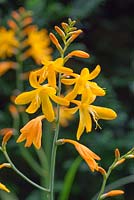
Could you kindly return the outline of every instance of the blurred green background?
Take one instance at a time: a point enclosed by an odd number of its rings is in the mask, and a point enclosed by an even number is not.
[[[134,108],[133,104],[134,90],[134,42],[133,38],[134,32],[134,0],[70,0],[66,1],[42,0],[27,0],[23,1],[7,0],[0,0],[0,26],[6,26],[7,19],[9,19],[11,11],[16,10],[21,6],[29,10],[33,11],[34,22],[41,28],[47,28],[49,32],[53,30],[54,25],[60,25],[61,22],[66,21],[70,17],[77,22],[77,27],[83,30],[83,34],[74,42],[71,48],[84,50],[90,53],[91,57],[85,61],[82,59],[72,59],[65,65],[72,67],[75,72],[79,72],[84,67],[88,67],[91,71],[98,64],[102,66],[102,71],[97,81],[102,87],[107,89],[107,96],[98,98],[95,104],[112,108],[118,112],[118,119],[108,122],[100,121],[103,130],[92,131],[92,133],[87,135],[86,133],[81,137],[81,142],[89,147],[101,156],[102,159],[101,164],[106,170],[114,158],[114,150],[118,147],[123,154],[134,146]],[[96,173],[92,174],[85,163],[81,162],[72,186],[69,200],[91,200],[94,195],[98,192],[102,181],[101,176]],[[0,199],[5,200],[33,200],[42,199],[40,192],[24,181],[13,172],[4,168],[0,173],[0,182],[4,183],[11,189],[12,193],[8,195],[0,191]],[[56,164],[55,186],[56,200],[60,200],[59,195],[63,188],[63,181],[66,173],[77,156],[77,152],[69,144],[62,147],[59,146]],[[116,181],[124,177],[129,177],[120,181],[117,189],[122,189],[126,191],[124,197],[111,198],[111,199],[134,200],[134,160],[130,160],[116,169],[113,173],[108,183]],[[12,120],[8,111],[8,107],[10,100],[11,91],[14,87],[13,76],[13,72],[10,71],[0,78],[0,128],[8,127],[12,127]],[[38,182],[39,178],[21,154],[14,140],[9,142],[8,149],[13,160],[16,164],[18,168],[34,180]],[[75,122],[71,122],[67,128],[61,128],[60,137],[72,138],[75,139],[75,135],[78,122],[78,117]],[[28,150],[36,157],[34,147]],[[55,49],[52,56],[56,57],[58,55]],[[0,161],[3,162],[4,158],[0,154]],[[48,150],[47,146],[43,145]]]

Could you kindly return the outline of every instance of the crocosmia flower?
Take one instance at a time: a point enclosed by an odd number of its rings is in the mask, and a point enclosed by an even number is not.
[[[81,101],[77,100],[72,100],[72,102],[78,106],[71,108],[65,108],[65,111],[71,113],[69,114],[73,114],[76,113],[79,109],[79,114],[80,118],[77,133],[77,138],[79,141],[80,137],[84,131],[85,128],[86,130],[86,132],[91,132],[92,128],[92,119],[93,117],[93,120],[96,124],[96,126],[100,127],[98,123],[98,120],[101,119],[108,120],[112,120],[116,118],[117,116],[117,114],[112,109],[98,106],[91,105],[95,98],[95,96],[89,96],[87,91],[85,90],[83,93]],[[92,115],[92,118],[91,117]]]
[[[25,140],[26,140],[25,147],[29,147],[33,144],[38,150],[41,146],[42,130],[42,122],[41,122],[45,117],[46,116],[42,115],[40,116],[39,116],[31,120],[20,130],[21,134],[17,140],[17,143],[21,142]]]
[[[98,163],[94,160],[100,160],[100,157],[96,154],[90,150],[90,149],[83,145],[73,140],[67,139],[61,139],[61,142],[64,143],[68,143],[73,144],[75,148],[83,159],[84,159],[87,164],[91,170],[92,171],[94,172],[95,170],[98,171]]]
[[[57,73],[62,73],[69,74],[73,72],[73,70],[64,66],[63,65],[63,59],[61,58],[59,58],[54,61],[49,61],[45,59],[42,60],[43,67],[41,69],[31,72],[30,75],[29,80],[32,87],[36,88],[40,86],[40,84],[42,84],[46,79],[48,80],[48,84],[52,87],[56,88],[56,77]]]
[[[16,100],[15,98],[15,103],[18,104],[30,104],[26,110],[26,112],[30,113],[34,113],[38,110],[41,105],[42,107],[42,111],[48,121],[52,122],[55,118],[54,110],[51,101],[52,100],[56,103],[67,106],[69,103],[66,99],[58,96],[56,96],[56,89],[49,87],[46,83],[46,85],[41,86],[38,88],[32,91],[26,92],[24,92],[17,96]]]
[[[75,78],[67,79],[63,79],[60,81],[66,85],[71,85],[75,84],[73,90],[67,94],[65,98],[69,100],[70,101],[74,99],[75,99],[76,96],[83,93],[84,90],[87,89],[87,91],[91,96],[91,91],[93,95],[99,96],[103,96],[105,95],[105,91],[99,86],[98,87],[97,83],[90,81],[93,79],[97,77],[100,72],[101,69],[99,65],[97,65],[95,69],[90,73],[88,68],[83,68],[80,75],[73,73],[70,75],[74,77]]]
[[[23,42],[23,46],[24,45],[29,47],[26,52],[25,50],[24,56],[25,58],[30,57],[31,57],[39,64],[40,64],[43,57],[44,57],[49,60],[53,59],[52,58],[51,55],[52,51],[52,48],[50,46],[50,40],[46,29],[38,30],[36,26],[35,26],[28,32],[27,33],[27,39]]]
[[[19,43],[15,36],[15,34],[13,30],[7,30],[3,27],[1,27],[0,30],[0,58],[4,58],[12,56],[16,51],[16,49],[19,45]]]

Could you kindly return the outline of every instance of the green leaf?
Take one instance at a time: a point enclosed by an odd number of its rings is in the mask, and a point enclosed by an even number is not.
[[[78,156],[74,161],[71,166],[67,172],[65,176],[64,181],[63,187],[58,199],[59,200],[68,200],[69,198],[69,196],[72,186],[76,173],[81,162],[82,158]]]

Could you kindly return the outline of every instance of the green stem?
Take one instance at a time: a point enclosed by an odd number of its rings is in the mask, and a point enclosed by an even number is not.
[[[18,170],[11,160],[6,150],[6,147],[4,147],[1,149],[5,157],[10,164],[12,169],[19,175],[28,182],[37,188],[44,191],[49,193],[50,191],[50,190],[39,185],[32,181],[21,172]]]
[[[113,169],[116,162],[116,159],[109,168],[106,175],[103,176],[103,181],[100,192],[99,193],[97,200],[101,200],[102,198],[101,197],[104,192],[107,181]]]
[[[58,138],[59,130],[59,124],[60,106],[61,105],[57,104],[57,110],[56,125],[55,133],[53,141],[52,149],[51,160],[50,175],[50,200],[54,200],[54,182],[55,170],[56,154],[57,150],[57,146],[56,142]],[[58,83],[58,89],[57,96],[60,96],[61,92],[61,75],[59,72]],[[60,52],[61,56],[61,58],[64,58],[65,47],[63,51],[64,52]]]
[[[56,142],[58,138],[59,130],[59,115],[60,107],[61,106],[57,105],[57,113],[56,126],[55,133],[53,141],[52,152],[51,161],[50,176],[50,192],[51,190],[50,195],[50,200],[53,200],[54,198],[54,182],[55,166],[56,157],[57,147]],[[60,96],[61,88],[61,79],[60,81],[61,77],[61,74],[59,74],[59,81],[58,85],[59,87],[58,94],[56,95]]]

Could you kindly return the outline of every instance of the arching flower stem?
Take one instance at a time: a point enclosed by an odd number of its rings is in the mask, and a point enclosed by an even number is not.
[[[10,164],[12,169],[25,180],[37,188],[44,191],[45,192],[50,193],[50,190],[46,188],[39,185],[31,180],[16,168],[16,167],[11,160],[7,152],[6,147],[7,146],[4,146],[0,148],[0,149],[3,153],[6,159]]]

